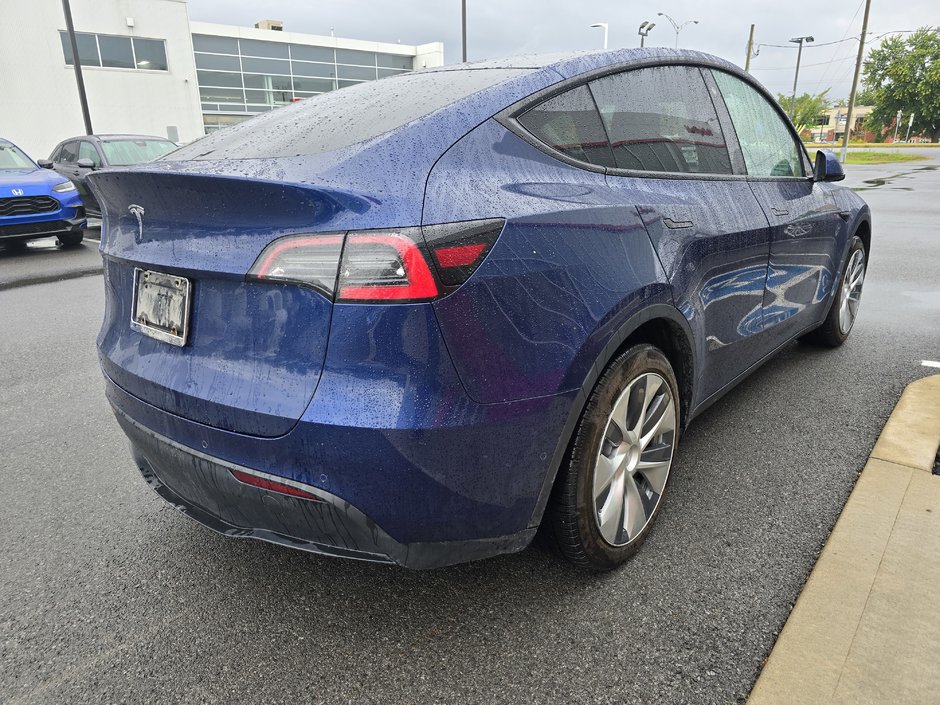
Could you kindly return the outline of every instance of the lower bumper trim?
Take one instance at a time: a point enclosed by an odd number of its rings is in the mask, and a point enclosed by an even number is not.
[[[507,536],[459,541],[417,543],[405,544],[397,542],[360,511],[344,500],[318,488],[310,488],[322,502],[278,493],[239,482],[231,471],[256,472],[186,447],[149,430],[115,408],[115,417],[130,440],[133,457],[145,480],[151,488],[183,514],[210,529],[232,538],[250,538],[328,556],[392,564],[415,569],[435,568],[521,550],[531,542],[536,530],[532,528]]]

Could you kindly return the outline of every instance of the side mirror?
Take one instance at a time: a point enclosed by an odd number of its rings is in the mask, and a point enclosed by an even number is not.
[[[53,162],[48,159],[39,159],[36,164],[42,168],[49,169],[53,169]]]
[[[83,158],[84,159],[79,159],[76,163],[79,168],[86,169],[94,169],[95,167],[94,163],[91,159]]]
[[[841,166],[836,156],[832,151],[826,150],[818,150],[815,157],[814,174],[814,181],[824,181],[829,182],[840,181],[844,179],[845,175]]]

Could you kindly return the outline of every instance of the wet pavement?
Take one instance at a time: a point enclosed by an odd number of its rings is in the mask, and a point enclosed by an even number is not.
[[[919,362],[940,359],[940,252],[936,224],[940,215],[940,173],[934,161],[847,168],[847,185],[859,188],[873,210],[873,252],[860,314],[849,342],[835,351],[793,344],[694,422],[681,445],[670,494],[655,530],[635,560],[619,571],[598,577],[577,572],[536,547],[517,555],[425,573],[316,557],[269,545],[222,539],[184,519],[150,492],[131,465],[125,440],[107,409],[93,346],[102,311],[102,279],[95,276],[0,291],[0,359],[5,373],[0,378],[0,492],[0,701],[5,703],[202,702],[502,703],[509,702],[728,704],[745,699],[903,386],[933,371]],[[0,272],[13,261],[0,254]]]
[[[32,240],[20,245],[0,242],[0,290],[41,283],[59,281],[73,277],[93,275],[101,272],[102,264],[98,248],[100,240],[100,228],[91,228],[86,231],[82,244],[74,247],[61,247],[55,237]]]

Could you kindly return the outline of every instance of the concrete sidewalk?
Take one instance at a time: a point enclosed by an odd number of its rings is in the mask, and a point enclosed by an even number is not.
[[[940,704],[940,475],[932,474],[940,441],[940,375],[920,379],[908,386],[888,421],[749,698],[748,705],[927,704]]]

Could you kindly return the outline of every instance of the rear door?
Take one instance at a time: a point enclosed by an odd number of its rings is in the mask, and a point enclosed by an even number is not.
[[[740,158],[724,135],[715,105],[699,68],[692,66],[659,66],[631,70],[597,79],[589,84],[613,149],[614,167],[608,170],[607,182],[620,201],[637,206],[674,291],[675,303],[688,320],[695,333],[698,357],[705,363],[699,388],[699,401],[716,392],[753,364],[766,352],[760,335],[770,236],[767,220],[741,171]]]
[[[757,90],[736,76],[713,69],[712,74],[718,86],[732,120],[748,174],[749,185],[764,211],[772,230],[767,284],[763,302],[764,325],[773,343],[779,344],[819,321],[825,314],[838,265],[837,238],[844,225],[828,184],[814,183],[805,152],[781,110]]]

